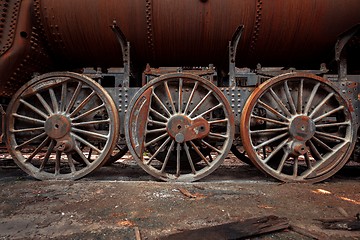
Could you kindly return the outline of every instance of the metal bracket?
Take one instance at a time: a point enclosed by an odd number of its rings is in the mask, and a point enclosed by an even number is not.
[[[238,27],[233,36],[231,41],[229,41],[229,83],[230,87],[235,87],[236,85],[236,81],[235,74],[236,76],[235,69],[236,58],[237,48],[238,44],[242,35],[243,29],[244,29],[244,25],[242,25]]]
[[[112,26],[111,24],[111,28],[115,34],[117,39],[120,44],[122,51],[122,55],[124,68],[124,72],[123,87],[129,87],[130,77],[130,43],[126,40],[125,36],[117,24],[115,20],[114,20]]]
[[[360,24],[358,24],[353,27],[339,36],[335,46],[335,59],[338,63],[338,67],[339,81],[342,80],[346,80],[347,72],[347,61],[344,51],[346,45],[354,35],[358,33],[360,29]]]

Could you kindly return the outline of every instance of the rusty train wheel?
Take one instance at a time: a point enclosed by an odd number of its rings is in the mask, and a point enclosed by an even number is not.
[[[346,101],[331,84],[322,78],[311,74],[300,73],[291,73],[272,78],[258,87],[252,94],[245,104],[241,119],[241,136],[245,150],[255,165],[266,173],[279,180],[284,181],[315,182],[322,181],[336,173],[347,161],[354,147],[356,133],[350,110]]]
[[[65,72],[45,74],[35,78],[22,87],[14,96],[7,110],[7,146],[15,161],[25,172],[34,177],[42,180],[49,179],[74,180],[89,174],[103,164],[117,141],[119,122],[116,106],[108,93],[97,83],[91,79],[80,74]]]
[[[190,74],[176,73],[165,75],[153,80],[141,89],[134,97],[131,102],[127,113],[125,123],[126,139],[130,151],[141,167],[151,175],[165,181],[184,181],[188,182],[198,180],[213,172],[223,161],[230,149],[234,133],[234,120],[230,105],[225,97],[217,87],[203,78]]]

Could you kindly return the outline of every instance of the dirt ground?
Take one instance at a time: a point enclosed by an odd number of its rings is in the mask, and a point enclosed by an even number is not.
[[[260,236],[252,239],[312,239],[310,235],[319,239],[360,239],[360,231],[332,230],[325,230],[317,219],[327,219],[342,218],[346,215],[353,217],[360,212],[360,165],[347,166],[334,177],[324,182],[316,184],[283,184],[266,177],[253,167],[242,163],[231,155],[219,169],[201,181],[189,184],[159,182],[141,170],[129,156],[108,167],[103,167],[90,176],[77,181],[38,181],[28,176],[15,166],[10,159],[0,160],[0,239],[135,239],[135,229],[139,229],[142,239],[156,239],[174,233],[207,226],[212,226],[250,218],[274,215],[287,218],[293,228],[285,231]]]

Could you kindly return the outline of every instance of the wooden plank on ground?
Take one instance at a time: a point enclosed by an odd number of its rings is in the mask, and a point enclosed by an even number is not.
[[[173,240],[196,239],[217,240],[240,239],[258,235],[286,229],[289,227],[289,222],[287,218],[280,218],[276,216],[266,216],[264,217],[249,219],[241,221],[233,222],[215,226],[191,230],[173,234],[159,239],[166,240]]]

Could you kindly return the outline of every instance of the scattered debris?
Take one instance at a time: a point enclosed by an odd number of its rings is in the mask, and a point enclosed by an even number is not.
[[[318,221],[322,222],[322,226],[326,229],[344,230],[355,231],[360,231],[360,213],[358,213],[355,218],[335,219],[315,219]]]
[[[185,196],[189,198],[200,199],[206,198],[205,197],[205,195],[198,193],[190,193],[187,189],[181,188],[177,189]]]
[[[265,205],[258,205],[258,208],[271,209],[273,209],[273,207]]]
[[[136,240],[141,240],[141,236],[140,231],[138,227],[136,227],[134,228]]]
[[[290,230],[304,236],[318,240],[326,239],[330,239],[328,238],[330,237],[322,233],[316,232],[314,232],[308,229],[292,224],[290,226]]]
[[[340,214],[341,214],[345,217],[348,218],[349,216],[349,215],[345,210],[345,209],[341,207],[337,207],[338,210]]]
[[[126,227],[132,227],[136,225],[132,222],[128,220],[123,220],[116,223],[118,224],[116,225]]]
[[[249,219],[242,221],[235,222],[209,227],[186,231],[174,234],[161,238],[159,239],[168,240],[198,239],[214,240],[225,239],[237,239],[250,237],[272,232],[286,229],[290,226],[287,218],[280,218],[276,216],[266,216],[264,217]]]

